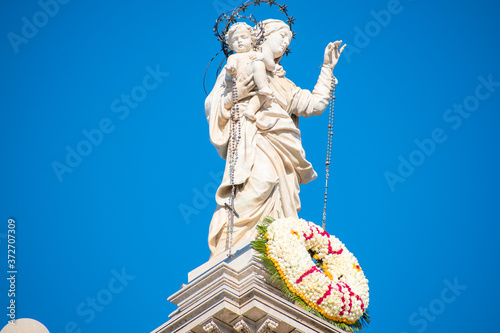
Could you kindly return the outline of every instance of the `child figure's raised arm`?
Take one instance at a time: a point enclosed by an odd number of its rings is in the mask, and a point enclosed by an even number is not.
[[[229,56],[227,60],[226,66],[226,71],[228,75],[232,76],[232,75],[236,74],[236,65],[237,67],[236,55],[234,54],[230,56]]]

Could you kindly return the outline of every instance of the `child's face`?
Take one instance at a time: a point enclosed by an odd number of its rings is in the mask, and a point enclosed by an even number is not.
[[[250,32],[245,28],[240,28],[235,31],[232,36],[231,41],[231,49],[238,53],[243,52],[247,52],[251,50],[252,46],[252,40]]]

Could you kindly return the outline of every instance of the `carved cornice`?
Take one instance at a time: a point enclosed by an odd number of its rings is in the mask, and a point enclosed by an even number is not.
[[[287,300],[279,289],[272,285],[267,272],[258,258],[256,252],[250,248],[245,248],[235,254],[233,258],[223,261],[208,269],[190,282],[168,299],[178,306],[177,310],[170,314],[170,320],[152,332],[157,333],[186,332],[201,333],[236,333],[305,332],[343,332],[343,331],[313,315]]]

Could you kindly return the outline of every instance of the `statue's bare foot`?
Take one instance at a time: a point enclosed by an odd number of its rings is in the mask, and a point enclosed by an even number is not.
[[[271,88],[269,87],[265,87],[261,89],[259,89],[258,94],[270,97],[273,97],[274,95],[274,94]]]

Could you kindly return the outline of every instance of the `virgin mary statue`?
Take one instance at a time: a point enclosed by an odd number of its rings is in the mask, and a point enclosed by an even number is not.
[[[244,116],[239,119],[240,125],[240,141],[236,149],[238,158],[234,168],[234,182],[235,186],[234,209],[239,215],[234,217],[233,236],[233,246],[255,236],[257,223],[266,217],[296,217],[301,207],[299,196],[300,186],[313,180],[318,177],[311,164],[306,160],[298,127],[298,117],[322,114],[330,100],[332,84],[336,83],[333,70],[344,47],[340,48],[341,40],[328,44],[325,50],[323,63],[318,80],[312,92],[298,87],[291,81],[285,77],[285,72],[279,63],[290,43],[292,34],[288,25],[283,21],[271,19],[263,21],[264,37],[262,48],[267,48],[272,52],[276,65],[274,73],[268,72],[269,83],[274,95],[273,101],[264,105],[253,120]],[[227,72],[223,69],[205,103],[205,110],[209,128],[210,139],[220,156],[227,161],[222,182],[216,193],[217,207],[210,224],[208,241],[212,257],[228,249],[228,230],[229,216],[226,206],[229,202],[232,194],[229,174],[230,168],[227,157],[230,134],[230,120],[233,103],[232,92],[236,90],[239,108],[245,110],[255,86],[251,75],[238,81],[235,90],[225,78]]]

